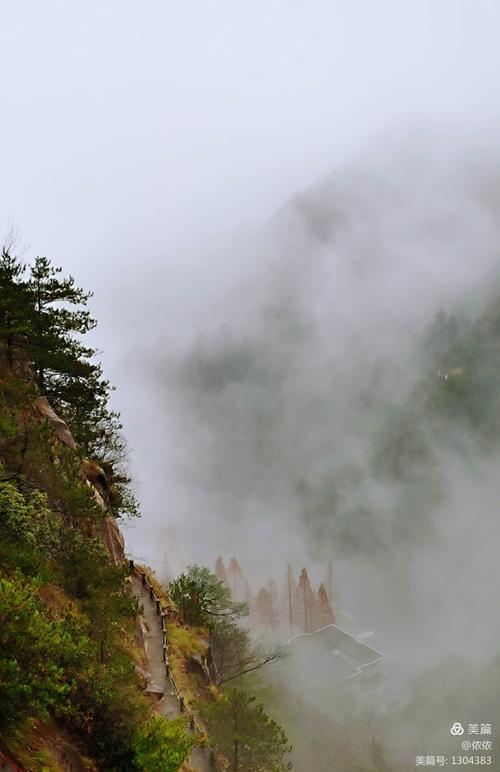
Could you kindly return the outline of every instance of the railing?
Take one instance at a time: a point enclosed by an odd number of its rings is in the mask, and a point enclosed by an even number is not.
[[[160,598],[156,594],[153,586],[149,581],[145,572],[138,569],[133,559],[129,559],[130,574],[135,574],[141,581],[144,588],[148,591],[150,599],[155,603],[156,612],[159,617],[162,631],[162,641],[163,661],[165,665],[166,677],[173,687],[176,696],[179,702],[179,709],[180,713],[184,713],[189,719],[189,726],[191,731],[196,730],[200,736],[204,736],[206,732],[205,728],[200,724],[194,712],[189,709],[175,682],[169,662],[169,649],[166,619],[170,617],[171,613],[162,606]],[[204,745],[208,752],[209,756],[209,764],[211,768],[224,772],[225,767],[217,757],[216,751],[208,746]]]

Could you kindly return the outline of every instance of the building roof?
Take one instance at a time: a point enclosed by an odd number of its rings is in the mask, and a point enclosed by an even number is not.
[[[323,675],[337,683],[356,676],[384,659],[384,654],[335,624],[332,624],[308,634],[302,634],[292,637],[288,643],[293,650],[306,652],[308,658],[320,658]]]

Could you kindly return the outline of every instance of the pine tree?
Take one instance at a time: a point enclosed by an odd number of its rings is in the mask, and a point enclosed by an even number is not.
[[[32,310],[31,297],[26,283],[23,278],[25,266],[4,247],[0,257],[0,344],[3,350],[7,366],[12,369],[19,352],[26,350]]]
[[[334,623],[335,619],[333,611],[324,585],[322,582],[318,590],[317,603],[317,607],[318,613],[317,627],[321,628]]]
[[[306,633],[311,632],[313,628],[314,596],[306,568],[303,566],[295,592],[295,611],[300,631]]]
[[[279,623],[279,595],[276,583],[271,576],[266,583],[266,588],[268,589],[270,597],[270,601],[272,612],[272,620],[271,625],[272,629],[278,628]]]
[[[87,311],[70,307],[85,305],[91,295],[74,286],[73,278],[60,278],[61,269],[53,267],[46,257],[37,257],[30,271],[29,288],[33,298],[32,330],[29,343],[29,354],[39,392],[47,396],[53,405],[64,413],[64,417],[71,418],[74,429],[80,423],[76,418],[83,406],[87,412],[92,414],[96,405],[107,398],[108,391],[102,382],[100,367],[90,361],[96,352],[92,348],[84,346],[75,336],[84,334],[91,330],[96,324]]]
[[[245,770],[257,772],[264,769],[270,772],[285,772],[291,769],[291,763],[286,761],[285,757],[291,750],[287,737],[281,727],[267,716],[262,705],[256,703],[255,698],[238,689],[229,689],[223,691],[215,703],[202,707],[202,713],[207,721],[211,736],[229,761],[229,769],[233,772],[239,772]]]
[[[218,580],[227,587],[229,587],[228,579],[222,556],[218,556],[216,560],[215,567],[215,574]]]
[[[90,374],[93,369],[89,362],[95,351],[82,345],[73,335],[84,334],[94,328],[97,323],[91,317],[88,311],[71,309],[66,306],[85,306],[91,295],[76,287],[73,278],[59,278],[62,269],[53,267],[47,257],[37,257],[30,271],[29,288],[33,297],[33,330],[30,339],[30,352],[37,383],[41,393],[62,400],[67,384],[67,378],[78,379]]]
[[[70,424],[77,443],[81,445],[88,455],[111,466],[125,460],[126,448],[121,435],[121,426],[118,413],[108,409],[107,404],[112,389],[108,381],[103,378],[101,365],[91,361],[96,353],[95,349],[83,345],[77,337],[86,334],[95,327],[96,322],[84,307],[93,294],[75,286],[74,278],[62,278],[60,268],[53,267],[47,257],[37,257],[31,269],[28,287],[33,303],[28,349],[29,357],[40,393],[47,396],[53,405]],[[130,481],[122,474],[117,484],[126,484]]]
[[[245,604],[236,602],[232,599],[229,588],[221,584],[215,575],[208,568],[195,565],[188,567],[187,571],[182,574],[174,581],[170,583],[169,588],[170,595],[183,619],[187,624],[212,626],[216,623],[234,622],[247,612]]]
[[[267,629],[274,629],[277,622],[271,594],[267,586],[263,586],[258,592],[255,598],[253,606],[254,615],[257,625],[258,625]]]
[[[252,594],[251,590],[250,585],[246,577],[244,577],[244,584],[243,597],[242,602],[244,602],[248,608],[249,610],[252,600]]]
[[[296,623],[295,616],[295,597],[296,591],[295,582],[290,565],[287,565],[287,569],[279,598],[278,607],[278,618],[280,626],[286,633],[290,637],[299,632],[300,630]]]
[[[245,584],[245,579],[241,567],[234,556],[230,561],[227,571],[227,577],[233,598],[237,601],[244,602],[248,602],[248,588]]]
[[[103,470],[107,485],[106,500],[115,515],[138,514],[138,505],[129,487],[130,479],[125,471],[126,449],[118,413],[108,409],[108,401],[112,386],[103,378],[101,366],[91,360],[97,351],[82,344],[79,337],[93,329],[96,323],[85,308],[91,294],[75,286],[73,278],[61,278],[61,269],[53,267],[46,257],[37,257],[30,270],[29,281],[25,280],[25,267],[11,252],[7,246],[0,253],[0,353],[8,369],[25,380],[35,382],[39,394],[47,397],[55,411],[70,425],[72,434],[81,452],[99,463]]]
[[[254,599],[252,606],[253,616],[257,625],[264,627],[269,630],[274,630],[278,627],[280,620],[278,591],[274,579],[268,579],[265,585],[261,587]]]

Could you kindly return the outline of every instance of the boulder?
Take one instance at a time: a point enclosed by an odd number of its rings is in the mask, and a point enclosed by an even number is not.
[[[60,418],[55,412],[45,396],[41,396],[35,399],[33,406],[33,410],[36,418],[40,420],[47,420],[52,426],[57,439],[63,444],[73,449],[76,449],[76,443],[65,421]]]
[[[201,655],[197,653],[193,653],[189,658],[187,662],[187,667],[188,671],[195,673],[207,684],[210,683],[210,673],[205,658]]]

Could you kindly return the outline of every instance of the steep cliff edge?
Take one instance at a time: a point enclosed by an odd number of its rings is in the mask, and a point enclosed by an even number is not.
[[[108,406],[111,387],[95,358],[96,350],[82,343],[82,337],[97,325],[85,307],[91,294],[79,288],[45,257],[37,257],[29,267],[4,248],[0,253],[0,767],[33,771],[74,770],[177,770],[188,756],[193,740],[183,719],[169,721],[156,713],[154,699],[143,690],[145,658],[139,608],[132,591],[117,518],[139,514],[126,469],[126,451],[119,415]]]
[[[214,732],[227,721],[231,694],[241,701],[242,693],[221,694],[210,682],[208,655],[213,622],[198,612],[193,619],[186,617],[184,582],[190,586],[189,608],[213,592],[213,612],[239,614],[227,590],[207,568],[191,567],[196,576],[181,576],[169,588],[174,602],[165,601],[171,612],[168,630],[163,626],[162,604],[151,588],[143,614],[138,601],[148,583],[133,591],[129,562],[125,560],[120,518],[139,514],[126,466],[127,451],[118,414],[109,408],[108,399],[112,389],[94,358],[97,351],[82,344],[81,337],[96,325],[84,307],[90,297],[45,258],[37,258],[29,270],[4,249],[0,254],[0,770],[46,772],[61,770],[172,772],[179,769],[203,770],[227,756],[221,733],[214,745]],[[258,726],[253,742],[270,726],[259,707],[248,712],[249,699],[242,697],[249,725]],[[162,709],[168,704],[175,709],[176,701],[182,716]],[[165,651],[167,633],[170,659]],[[201,580],[203,595],[196,590]]]
[[[94,527],[94,533],[101,538],[107,549],[112,560],[118,565],[125,560],[124,549],[124,540],[115,518],[108,513],[109,491],[109,486],[104,469],[95,461],[87,458],[81,458],[81,469],[83,478],[90,489],[97,504],[103,513],[103,517]],[[33,404],[33,413],[36,420],[41,423],[46,422],[52,429],[54,437],[61,444],[75,451],[78,449],[67,423],[56,414],[46,397],[37,397]]]
[[[98,463],[82,456],[66,422],[60,418],[47,399],[37,396],[35,386],[4,368],[0,377],[0,770],[119,770],[178,769],[193,743],[183,718],[170,722],[157,715],[155,698],[143,690],[145,661],[138,604],[131,593],[122,535],[108,504],[108,484],[104,470]]]

